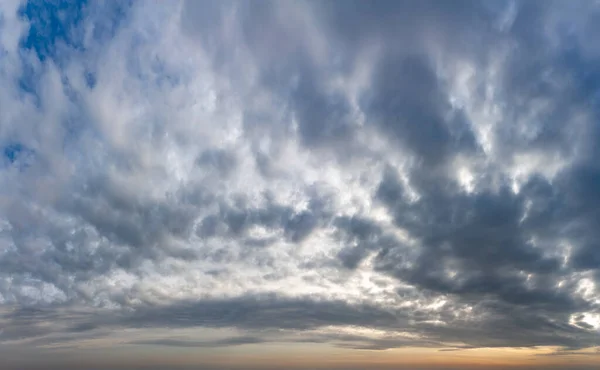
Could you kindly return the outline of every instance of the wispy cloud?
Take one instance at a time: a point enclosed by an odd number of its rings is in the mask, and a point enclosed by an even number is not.
[[[461,1],[291,2],[207,1],[71,3],[9,0],[0,4],[0,328],[0,342],[23,345],[67,341],[82,335],[103,337],[122,329],[199,328],[235,328],[240,336],[206,341],[140,337],[135,344],[188,347],[221,347],[284,340],[293,333],[305,336],[290,341],[325,342],[346,348],[383,349],[415,345],[448,351],[462,348],[559,346],[571,351],[599,345],[600,313],[597,302],[600,260],[598,217],[600,173],[597,163],[598,139],[598,7],[592,2]],[[324,331],[329,327],[352,328],[347,336],[331,336]]]

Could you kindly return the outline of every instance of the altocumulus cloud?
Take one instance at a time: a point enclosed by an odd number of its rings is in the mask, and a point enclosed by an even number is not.
[[[7,0],[0,4],[0,340],[5,345],[70,345],[83,338],[109,337],[119,329],[202,328],[234,328],[238,334],[212,341],[140,337],[129,344],[211,348],[277,341],[330,343],[344,347],[374,349],[414,346],[459,348],[561,346],[566,352],[599,345],[600,221],[599,113],[600,7],[593,1],[438,1],[249,2],[239,1],[90,2],[78,3]]]

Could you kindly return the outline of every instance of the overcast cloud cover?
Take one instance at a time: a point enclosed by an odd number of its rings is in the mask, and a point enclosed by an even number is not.
[[[600,345],[600,145],[599,103],[600,81],[600,4],[594,1],[253,1],[98,1],[82,2],[4,0],[0,2],[0,346],[9,351],[30,347],[76,348],[75,342],[120,336],[125,328],[139,333],[121,340],[120,345],[211,348],[271,342],[326,343],[344,348],[383,349],[411,346],[441,348],[558,346],[569,352]],[[143,334],[163,329],[226,329],[229,335],[193,337]]]

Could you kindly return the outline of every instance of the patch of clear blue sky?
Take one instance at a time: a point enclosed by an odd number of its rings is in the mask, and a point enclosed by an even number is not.
[[[127,15],[132,3],[130,0],[124,1],[112,0],[101,3],[96,3],[85,0],[29,0],[20,10],[20,15],[30,23],[29,33],[21,41],[21,48],[26,51],[34,51],[41,63],[50,58],[60,68],[74,52],[85,52],[86,47],[84,40],[86,30],[82,26],[84,19],[93,19],[91,30],[91,36],[93,40],[101,43],[113,37],[122,21]],[[35,91],[35,79],[26,72],[22,82],[24,90]],[[87,71],[85,78],[91,86],[96,82],[92,71]]]
[[[20,155],[21,153],[24,149],[22,145],[20,144],[10,144],[5,147],[3,153],[5,157],[9,162],[14,163]]]
[[[83,48],[82,33],[75,30],[82,22],[84,15],[84,9],[88,0],[78,0],[74,1],[64,0],[29,0],[20,10],[20,15],[29,21],[30,25],[29,32],[26,38],[22,39],[22,47],[26,49],[34,50],[37,54],[40,60],[43,61],[47,58],[57,59],[57,53],[62,45],[72,48]]]
[[[67,63],[74,53],[86,52],[84,20],[94,19],[91,31],[92,40],[100,44],[112,38],[120,25],[127,15],[132,4],[131,0],[124,1],[110,0],[103,3],[85,0],[28,0],[19,10],[19,16],[28,22],[29,26],[28,32],[20,41],[22,72],[20,76],[13,76],[17,79],[22,95],[28,95],[39,106],[39,97],[38,93],[40,77],[44,72],[46,62],[50,60],[58,67],[59,71]],[[25,153],[32,154],[32,151],[23,144],[5,139],[1,148],[4,159],[10,163],[15,163],[19,157]],[[84,75],[90,89],[96,85],[96,77],[93,70],[85,70]],[[37,57],[33,60],[29,57],[32,52]],[[72,120],[66,124],[77,126]],[[69,84],[64,78],[62,83]],[[38,59],[40,64],[34,60]]]

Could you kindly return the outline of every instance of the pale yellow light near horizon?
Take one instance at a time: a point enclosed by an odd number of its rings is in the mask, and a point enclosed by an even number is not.
[[[210,361],[216,365],[239,367],[250,365],[255,366],[269,366],[274,365],[290,367],[304,367],[311,368],[315,367],[336,368],[362,366],[366,368],[372,368],[402,366],[417,366],[421,368],[459,367],[480,368],[484,369],[490,367],[522,367],[526,366],[541,367],[564,365],[600,365],[600,356],[595,356],[592,351],[582,352],[587,354],[556,356],[548,356],[558,348],[552,347],[542,347],[534,349],[524,348],[486,348],[451,351],[442,351],[438,349],[428,348],[410,347],[377,351],[337,348],[327,345],[318,344],[302,345],[291,344],[267,345],[249,345],[244,349],[239,348],[223,350],[223,353],[215,353]],[[194,361],[193,357],[189,357],[191,365]]]
[[[86,364],[120,368],[127,366],[163,365],[168,368],[180,366],[191,366],[240,369],[301,368],[393,368],[399,366],[406,369],[469,368],[478,369],[497,368],[547,368],[557,366],[600,366],[600,353],[593,349],[579,351],[575,354],[551,355],[560,349],[556,347],[517,348],[478,348],[451,350],[439,348],[408,347],[382,350],[366,350],[340,347],[334,343],[301,343],[302,336],[296,333],[284,340],[274,340],[270,342],[218,347],[181,347],[158,345],[134,344],[136,340],[150,341],[167,338],[203,342],[216,341],[248,334],[234,328],[181,328],[177,329],[129,329],[113,332],[110,336],[76,340],[66,347],[60,344],[26,348],[14,343],[19,349],[15,352],[0,351],[0,357],[21,365],[53,363],[69,368]],[[359,332],[364,336],[378,336],[379,332],[365,329]],[[334,333],[336,327],[318,329],[323,333]],[[336,328],[343,334],[344,328]]]
[[[329,344],[283,343],[250,344],[232,347],[210,348],[182,348],[154,346],[131,346],[107,340],[104,348],[83,347],[76,351],[68,350],[59,350],[49,357],[44,357],[48,366],[55,360],[57,365],[80,367],[87,364],[97,366],[118,367],[131,366],[144,368],[148,366],[189,367],[198,366],[204,368],[208,367],[235,369],[270,369],[274,368],[323,369],[351,369],[355,368],[384,369],[400,368],[409,369],[490,369],[503,368],[526,369],[558,368],[566,366],[600,366],[600,354],[592,350],[585,350],[573,355],[549,356],[558,349],[554,347],[522,348],[486,348],[445,351],[434,348],[411,347],[383,350],[361,350],[335,347]],[[17,362],[26,365],[27,361]]]

